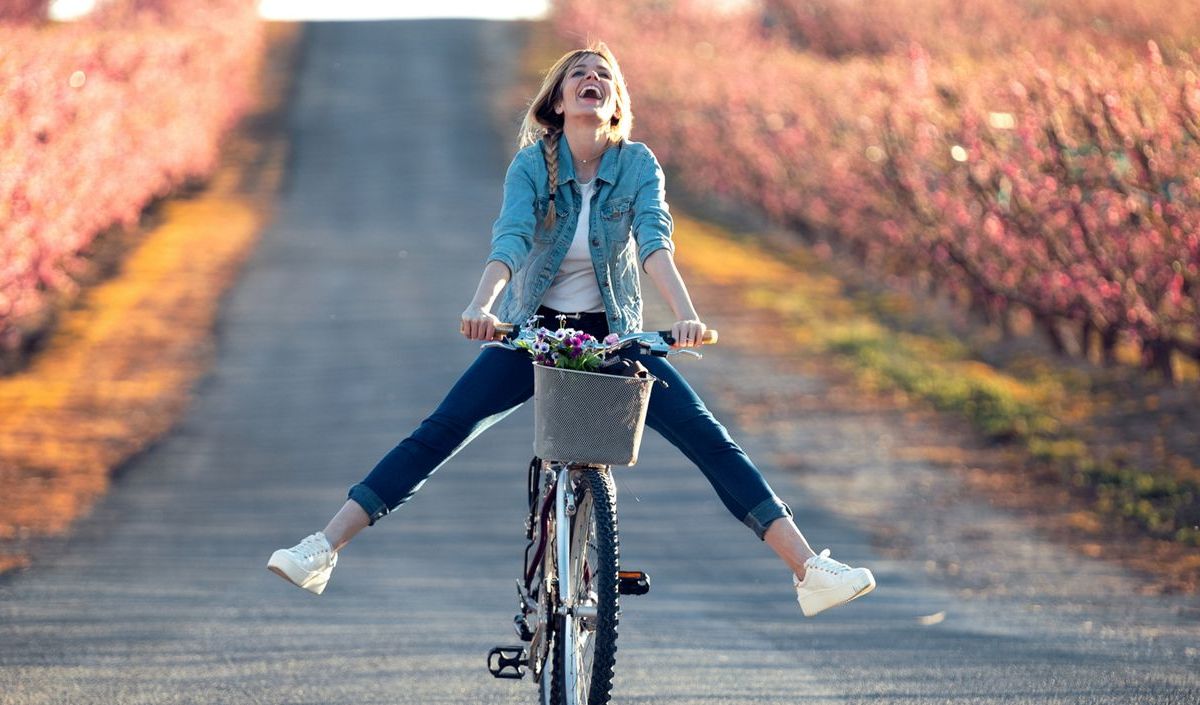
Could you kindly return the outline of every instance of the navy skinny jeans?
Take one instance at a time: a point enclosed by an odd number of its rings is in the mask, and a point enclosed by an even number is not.
[[[451,390],[436,410],[410,435],[384,456],[366,478],[349,489],[349,498],[358,503],[369,516],[371,524],[409,500],[425,482],[446,461],[486,429],[509,414],[533,395],[533,371],[528,353],[496,348],[484,349]],[[651,373],[669,385],[655,384],[647,414],[647,425],[665,437],[699,467],[729,511],[762,538],[772,520],[791,515],[791,509],[776,496],[744,451],[735,443],[680,374],[666,360],[631,350],[625,357],[640,360]]]

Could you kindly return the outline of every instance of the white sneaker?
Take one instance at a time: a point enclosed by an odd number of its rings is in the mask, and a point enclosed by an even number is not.
[[[307,537],[294,547],[275,551],[267,564],[268,569],[301,588],[319,595],[323,592],[333,569],[337,563],[338,554],[334,552],[325,536],[321,531]]]
[[[841,605],[868,593],[875,588],[876,584],[872,573],[866,568],[853,568],[829,557],[830,549],[825,549],[819,555],[810,557],[805,563],[806,573],[803,582],[793,575],[793,581],[797,595],[797,600],[805,616],[811,617],[827,609]]]

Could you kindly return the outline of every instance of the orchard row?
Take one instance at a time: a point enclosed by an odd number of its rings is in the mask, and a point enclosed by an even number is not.
[[[577,0],[558,4],[555,23],[573,43],[584,33],[607,40],[623,64],[634,98],[635,138],[650,142],[661,159],[692,188],[762,211],[777,221],[852,252],[881,274],[927,282],[1000,319],[1017,310],[1028,311],[1051,333],[1071,327],[1110,356],[1120,338],[1137,342],[1147,365],[1170,376],[1172,354],[1200,357],[1200,51],[1177,49],[1165,57],[1155,42],[1099,40],[1093,25],[1073,32],[1062,21],[1056,38],[1044,27],[1022,43],[1021,12],[997,16],[991,37],[1006,35],[1006,51],[989,58],[969,51],[970,42],[950,22],[940,30],[965,42],[962,51],[950,52],[936,24],[907,26],[903,52],[893,44],[812,51],[798,48],[797,35],[820,36],[797,19],[782,21],[779,7],[874,8],[887,3],[776,2],[766,15],[756,10],[715,11],[688,1],[599,8]],[[1150,25],[1129,33],[1139,40],[1154,33]],[[1162,36],[1171,39],[1179,27],[1169,23]]]
[[[1195,49],[1200,43],[1200,5],[1169,0],[1051,0],[1012,0],[1002,3],[985,0],[762,0],[764,25],[777,27],[796,47],[829,56],[886,54],[902,51],[914,41],[935,55],[965,54],[985,58],[1033,47],[1052,54],[1065,50],[1078,41],[1106,47],[1139,48],[1152,40],[1171,49]]]
[[[97,236],[112,227],[134,225],[147,204],[188,183],[201,180],[214,169],[220,136],[239,118],[250,98],[262,42],[259,20],[252,4],[231,0],[190,4],[180,0],[112,0],[87,19],[63,25],[39,21],[37,3],[29,3],[28,22],[14,21],[15,12],[0,19],[0,184],[0,346],[12,350],[37,331],[49,306],[75,289],[77,276]]]

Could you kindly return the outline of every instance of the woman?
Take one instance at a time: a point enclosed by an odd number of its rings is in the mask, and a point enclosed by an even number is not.
[[[538,312],[549,319],[567,312],[569,325],[599,337],[642,329],[639,266],[649,275],[675,314],[672,334],[681,348],[698,345],[706,329],[673,262],[672,221],[664,196],[664,173],[646,145],[628,140],[633,120],[628,92],[616,59],[602,42],[566,54],[551,68],[524,118],[519,150],[506,172],[502,210],[493,227],[492,247],[474,298],[461,316],[460,333],[474,341],[491,340],[498,321],[522,322]],[[411,435],[387,454],[364,480],[350,488],[347,501],[323,530],[273,554],[267,566],[289,581],[316,594],[322,594],[341,549],[358,532],[406,502],[441,464],[477,435],[532,396],[532,370],[527,354],[491,347],[482,351],[435,411]],[[867,593],[876,585],[869,569],[849,567],[828,557],[828,550],[817,556],[792,521],[790,509],[772,491],[754,465],[667,361],[645,355],[639,360],[668,385],[654,390],[646,421],[698,465],[731,513],[764,540],[793,571],[798,601],[808,617]]]

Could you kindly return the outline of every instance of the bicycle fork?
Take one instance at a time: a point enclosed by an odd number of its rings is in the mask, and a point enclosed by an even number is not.
[[[576,613],[574,590],[574,576],[571,570],[571,523],[576,511],[575,496],[572,490],[568,467],[563,465],[558,475],[555,510],[558,588],[557,615],[561,621],[557,622],[561,627],[557,636],[563,641],[564,651],[569,657],[562,659],[566,684],[575,684],[578,680],[576,653],[576,638],[575,621],[583,616]],[[575,705],[575,692],[573,687],[566,691],[567,705]]]

